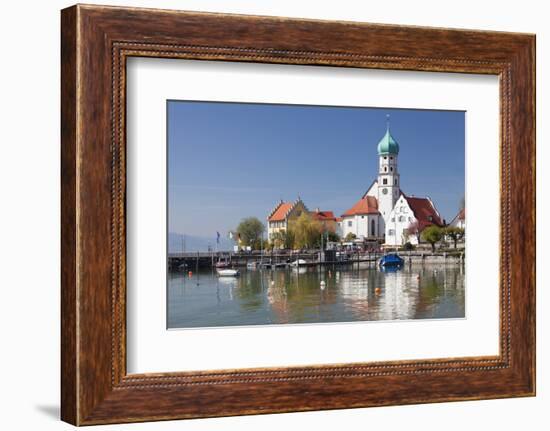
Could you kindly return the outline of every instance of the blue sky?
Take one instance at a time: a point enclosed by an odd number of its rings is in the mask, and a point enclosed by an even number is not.
[[[235,228],[242,218],[254,215],[263,221],[279,199],[295,200],[299,195],[310,209],[332,210],[339,216],[357,201],[377,176],[378,158],[376,147],[386,130],[386,114],[390,115],[391,133],[400,145],[399,166],[402,190],[407,194],[430,197],[444,218],[450,221],[456,213],[465,188],[465,112],[374,108],[357,108],[287,105],[168,101],[168,219],[170,232],[214,238],[217,230],[223,235]]]

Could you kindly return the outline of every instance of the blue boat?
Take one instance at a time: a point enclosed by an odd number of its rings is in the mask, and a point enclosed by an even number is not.
[[[387,268],[391,267],[396,268],[403,266],[404,262],[404,260],[396,254],[387,254],[380,259],[379,264],[382,268]]]

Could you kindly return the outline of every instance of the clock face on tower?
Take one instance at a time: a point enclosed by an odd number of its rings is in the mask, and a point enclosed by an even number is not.
[[[388,193],[388,189],[387,188],[383,188],[382,191],[383,194],[387,194]]]

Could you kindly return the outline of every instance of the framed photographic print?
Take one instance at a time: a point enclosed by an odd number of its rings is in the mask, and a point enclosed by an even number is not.
[[[535,395],[535,39],[534,35],[80,5],[62,10],[62,420],[81,425],[527,396]]]

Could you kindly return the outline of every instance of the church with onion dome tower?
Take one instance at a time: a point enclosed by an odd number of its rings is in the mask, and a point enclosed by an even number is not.
[[[430,225],[444,226],[444,222],[434,204],[429,197],[421,197],[407,196],[402,192],[398,166],[399,144],[391,134],[388,116],[385,134],[379,142],[377,147],[378,157],[378,176],[360,199],[337,220],[339,231],[343,238],[354,236],[358,239],[367,240],[374,240],[392,246],[399,246],[407,242],[418,244],[421,230]]]

